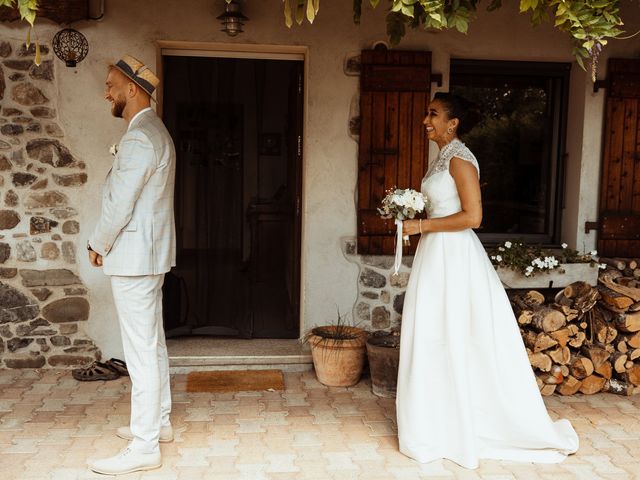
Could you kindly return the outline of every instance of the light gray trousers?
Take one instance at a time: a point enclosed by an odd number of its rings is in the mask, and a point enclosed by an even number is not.
[[[163,326],[162,305],[162,287],[165,274],[140,276],[111,276],[111,285],[120,325],[125,357],[132,384],[130,426],[133,438],[129,446],[132,450],[150,453],[159,451],[159,436],[161,427],[170,425],[171,400],[168,357]]]

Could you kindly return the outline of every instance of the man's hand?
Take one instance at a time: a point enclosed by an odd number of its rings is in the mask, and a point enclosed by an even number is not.
[[[100,267],[103,265],[102,256],[96,252],[92,250],[88,251],[89,256],[89,260],[92,266],[96,267]]]

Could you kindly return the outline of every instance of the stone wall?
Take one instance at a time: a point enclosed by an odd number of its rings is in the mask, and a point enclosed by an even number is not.
[[[343,239],[342,246],[343,252],[347,260],[359,266],[358,285],[358,295],[353,312],[354,324],[359,327],[371,331],[383,330],[388,331],[399,331],[401,322],[405,291],[408,281],[413,260],[413,256],[403,256],[401,268],[397,275],[393,274],[394,256],[380,256],[358,255],[356,251],[356,238]]]
[[[81,188],[86,182],[85,163],[77,159],[64,144],[64,133],[57,121],[57,89],[53,56],[46,45],[42,46],[43,60],[40,66],[33,64],[35,47],[26,48],[24,44],[2,41],[0,45],[0,331],[0,366],[15,368],[65,367],[88,363],[100,357],[100,351],[86,334],[84,325],[89,317],[89,304],[86,290],[77,274],[76,255],[80,225],[76,218],[78,213],[69,200],[69,190]]]

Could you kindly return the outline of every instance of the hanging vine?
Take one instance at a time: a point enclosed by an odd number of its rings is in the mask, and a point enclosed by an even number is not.
[[[567,33],[571,37],[573,45],[573,53],[579,65],[585,70],[584,58],[589,60],[592,79],[595,81],[600,53],[609,39],[619,37],[623,32],[620,28],[623,24],[619,11],[619,5],[622,0],[518,0],[521,13],[530,15],[531,24],[536,26],[546,21],[553,21],[555,28]],[[481,0],[388,0],[389,8],[386,18],[387,34],[392,45],[397,45],[406,33],[406,28],[445,29],[454,28],[463,33],[467,33],[470,22],[474,20]],[[283,0],[285,22],[290,28],[293,24],[293,13],[298,24],[304,21],[305,11],[308,20],[312,23],[319,9],[319,0]],[[353,0],[353,17],[356,24],[360,22],[363,0]],[[503,0],[488,0],[487,11],[494,11],[502,6]],[[381,0],[367,0],[371,7],[376,8]]]
[[[26,21],[29,25],[29,30],[28,28],[25,44],[28,49],[31,43],[31,36],[33,29],[37,11],[37,0],[0,0],[0,7],[17,8],[20,14],[21,20]],[[39,40],[36,37],[35,48],[35,54],[34,63],[39,66],[41,63],[41,54]]]

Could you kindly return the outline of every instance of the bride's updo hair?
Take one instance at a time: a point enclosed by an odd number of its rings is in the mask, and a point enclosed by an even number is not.
[[[449,119],[457,118],[459,122],[456,132],[460,136],[464,135],[473,129],[481,120],[481,116],[477,105],[470,101],[458,95],[450,93],[437,92],[432,100],[437,100],[443,104],[448,114]]]

